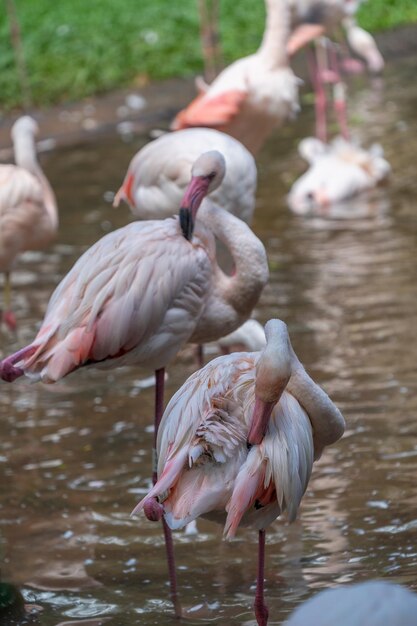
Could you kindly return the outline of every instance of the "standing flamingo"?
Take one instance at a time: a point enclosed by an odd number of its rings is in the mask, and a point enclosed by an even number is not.
[[[202,152],[208,150],[217,150],[223,154],[226,162],[226,173],[221,184],[211,195],[213,202],[247,222],[251,222],[254,209],[257,178],[257,172],[254,159],[239,141],[223,133],[208,128],[197,128],[166,134],[144,146],[131,160],[123,183],[115,197],[114,203],[116,207],[122,199],[128,202],[134,215],[142,219],[162,219],[177,213],[180,202],[190,178],[192,165]]]
[[[286,325],[279,320],[270,320],[265,327],[267,345],[261,353],[235,353],[215,359],[190,377],[169,402],[161,422],[157,441],[158,463],[158,480],[147,496],[135,507],[134,514],[143,508],[148,519],[156,520],[163,516],[171,528],[180,528],[200,516],[224,523],[225,537],[233,537],[239,525],[247,524],[259,530],[258,576],[255,603],[255,613],[259,626],[267,623],[268,611],[263,599],[265,528],[287,509],[290,521],[294,520],[312,471],[313,460],[319,458],[324,447],[338,440],[344,432],[344,418],[324,391],[309,377],[292,349]]]
[[[368,581],[338,588],[327,589],[315,595],[297,608],[286,622],[284,626],[352,626],[417,626],[417,595],[411,591],[397,584],[383,580],[379,581]]]
[[[298,81],[288,64],[286,48],[289,31],[289,13],[286,0],[266,0],[267,16],[266,27],[261,45],[256,53],[238,60],[223,70],[210,86],[204,86],[202,93],[177,115],[172,124],[174,130],[190,127],[206,126],[219,129],[237,138],[254,154],[259,150],[272,130],[298,111]]]
[[[75,370],[88,365],[110,368],[128,364],[144,364],[156,371],[155,439],[162,414],[164,369],[185,343],[213,341],[241,325],[250,315],[268,278],[268,266],[264,247],[246,224],[206,199],[198,213],[204,197],[220,185],[225,174],[225,160],[219,152],[211,151],[199,156],[192,169],[192,178],[185,193],[179,217],[158,221],[135,222],[105,236],[82,255],[52,295],[43,323],[34,341],[0,363],[0,377],[10,382],[23,375],[51,384]],[[236,270],[231,277],[223,273],[216,261],[215,236],[226,245],[233,259]],[[172,595],[177,612],[175,577],[170,532],[164,524],[170,572]]]
[[[34,137],[38,131],[38,126],[34,119],[28,116],[23,116],[16,121],[11,132],[13,142],[16,165],[0,165],[0,271],[5,274],[3,322],[13,331],[16,326],[16,318],[11,308],[11,289],[10,274],[17,258],[23,251],[41,249],[47,246],[55,237],[58,225],[58,217],[55,196],[38,162]]]

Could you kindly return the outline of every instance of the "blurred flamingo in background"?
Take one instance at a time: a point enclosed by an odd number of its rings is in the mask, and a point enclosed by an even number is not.
[[[368,581],[338,588],[328,589],[316,594],[295,610],[289,619],[285,621],[284,626],[353,626],[417,626],[417,595],[411,591],[397,584],[382,580],[380,581]]]
[[[332,84],[334,109],[342,137],[349,140],[346,105],[345,86],[342,80],[342,71],[359,71],[363,68],[360,62],[340,54],[341,46],[326,38],[336,36],[343,27],[350,49],[365,61],[369,70],[374,73],[380,72],[384,66],[384,61],[372,35],[357,25],[354,15],[362,0],[290,0],[292,33],[288,40],[287,52],[291,56],[312,41],[315,46],[315,54],[308,50],[309,70],[315,96],[316,124],[316,137],[323,141],[327,141],[327,125],[326,121],[327,99],[325,85]]]
[[[212,341],[240,326],[250,315],[268,278],[268,267],[264,246],[244,222],[206,200],[195,223],[198,210],[205,196],[220,185],[225,174],[225,160],[219,152],[213,151],[199,156],[192,169],[192,178],[184,196],[179,218],[171,218],[161,221],[134,222],[105,236],[82,255],[52,295],[43,323],[34,341],[0,363],[0,376],[10,382],[22,375],[51,384],[80,367],[91,365],[107,368],[130,364],[145,364],[156,371],[155,432],[156,437],[163,408],[164,369],[187,341],[198,342]],[[226,245],[234,261],[235,269],[233,276],[226,276],[216,262],[215,236]],[[164,524],[173,602],[178,614],[172,547],[169,529]]]
[[[10,275],[19,254],[27,250],[43,249],[55,238],[58,226],[58,217],[55,195],[39,164],[36,154],[35,136],[38,131],[38,126],[34,119],[28,116],[23,116],[16,121],[11,130],[16,165],[0,165],[0,270],[5,275],[2,321],[13,331],[16,326],[16,318],[11,308],[11,288]]]
[[[162,219],[177,213],[180,202],[190,178],[192,165],[201,153],[208,150],[217,150],[223,154],[226,162],[226,173],[220,186],[212,192],[211,198],[216,204],[247,222],[251,222],[254,209],[257,180],[257,171],[253,157],[239,141],[223,133],[207,128],[185,130],[166,134],[149,143],[137,152],[130,162],[123,184],[115,196],[114,205],[117,206],[122,199],[128,202],[134,215],[142,219]]]
[[[318,211],[323,213],[332,206],[378,185],[387,178],[391,170],[389,163],[383,157],[383,151],[380,145],[374,144],[368,151],[337,136],[330,144],[326,144],[314,138],[304,138],[299,145],[299,153],[309,164],[309,168],[293,185],[288,195],[288,204],[292,211],[301,215]]]
[[[172,124],[172,130],[205,126],[218,129],[237,138],[254,154],[259,150],[273,129],[298,112],[298,80],[289,66],[286,49],[289,32],[289,13],[286,0],[266,0],[267,16],[266,26],[261,46],[256,53],[238,60],[221,72],[210,86],[200,83],[201,92],[191,104],[177,115]]]
[[[171,528],[181,528],[200,515],[224,524],[225,537],[233,537],[239,525],[249,525],[259,530],[258,572],[255,611],[258,624],[266,625],[269,613],[264,601],[264,562],[265,528],[286,510],[291,521],[295,519],[303,495],[308,484],[314,459],[318,459],[324,447],[338,440],[344,432],[344,418],[324,391],[309,377],[293,351],[285,324],[279,320],[270,320],[265,327],[267,345],[262,352],[239,353],[218,357],[190,377],[169,402],[161,422],[157,441],[158,463],[158,480],[147,496],[135,507],[134,514],[143,508],[148,519],[157,520],[163,516]]]

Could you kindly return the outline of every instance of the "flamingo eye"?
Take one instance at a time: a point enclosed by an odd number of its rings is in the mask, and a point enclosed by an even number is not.
[[[216,175],[216,172],[214,171],[210,172],[206,177],[210,181],[214,179]]]

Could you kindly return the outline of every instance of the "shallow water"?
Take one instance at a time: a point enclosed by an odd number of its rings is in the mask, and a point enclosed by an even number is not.
[[[347,433],[315,466],[298,521],[290,526],[279,520],[267,532],[266,594],[270,610],[270,624],[280,624],[293,607],[321,588],[380,576],[417,589],[417,493],[416,364],[417,238],[415,161],[417,154],[415,60],[389,67],[384,78],[371,86],[363,77],[354,80],[350,111],[355,134],[365,145],[380,140],[394,171],[389,185],[331,214],[301,218],[288,213],[284,195],[303,167],[296,151],[296,140],[313,131],[311,107],[296,122],[271,138],[260,158],[259,200],[254,227],[267,246],[272,278],[255,313],[260,322],[277,315],[289,323],[294,347],[313,377],[324,386],[347,418]],[[126,626],[175,623],[169,601],[162,534],[159,526],[140,518],[132,520],[128,514],[149,485],[154,388],[142,386],[141,380],[151,373],[128,368],[110,373],[91,370],[76,374],[53,386],[31,385],[24,382],[0,386],[0,548],[2,580],[18,586],[26,602],[41,607],[24,623]],[[113,136],[45,154],[42,162],[58,196],[61,216],[60,240],[45,254],[25,254],[15,274],[15,299],[20,325],[16,340],[3,333],[0,347],[4,355],[33,338],[51,291],[81,252],[103,234],[131,219],[126,208],[112,209],[107,200],[109,191],[117,189],[132,154],[148,139],[137,136],[130,143]],[[179,583],[187,624],[254,624],[252,609],[256,564],[256,533],[243,529],[232,543],[221,542],[221,529],[202,520],[197,538],[175,533]],[[169,397],[193,370],[192,359],[186,355],[171,366],[165,395]],[[18,620],[0,617],[0,624],[16,624]]]

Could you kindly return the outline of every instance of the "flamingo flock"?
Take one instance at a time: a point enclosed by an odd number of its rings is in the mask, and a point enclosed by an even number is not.
[[[265,530],[277,517],[286,514],[291,523],[296,517],[313,470],[325,447],[339,441],[346,427],[343,416],[322,388],[309,377],[292,347],[286,323],[272,318],[264,326],[251,317],[269,277],[267,251],[250,226],[256,204],[257,170],[254,158],[272,132],[299,111],[298,80],[290,66],[291,57],[308,43],[343,27],[349,47],[365,60],[370,71],[381,71],[384,62],[371,35],[357,25],[354,16],[358,3],[341,0],[266,0],[267,19],[263,39],[257,52],[230,65],[209,84],[198,82],[200,93],[172,122],[173,131],[148,144],[133,156],[113,204],[125,201],[139,220],[103,236],[80,257],[52,294],[42,324],[32,342],[0,361],[0,378],[9,383],[23,377],[51,384],[84,367],[115,368],[125,365],[143,365],[155,373],[154,447],[157,463],[149,493],[135,506],[134,515],[143,512],[150,521],[163,521],[172,599],[177,617],[181,617],[171,532],[204,517],[223,524],[225,538],[232,538],[243,525],[258,530],[258,570],[254,609],[258,626],[269,623],[264,593]],[[20,252],[45,247],[57,233],[58,219],[54,194],[37,160],[35,146],[36,121],[26,116],[17,121],[12,130],[16,164],[0,166],[0,269],[6,275],[2,319],[10,330],[17,326],[10,299],[10,273]],[[346,121],[340,116],[343,138],[336,138],[330,144],[320,138],[304,140],[299,149],[311,168],[293,187],[288,196],[289,207],[298,214],[329,205],[381,182],[390,169],[377,147],[367,153],[349,140]],[[216,341],[224,354],[193,373],[164,407],[164,372],[185,344]],[[319,115],[326,82],[341,86],[342,68],[350,65],[326,43],[329,62],[313,62]],[[233,263],[229,273],[221,265],[216,240],[225,247]],[[296,613],[287,625],[310,623]],[[354,621],[332,622],[354,626]]]

